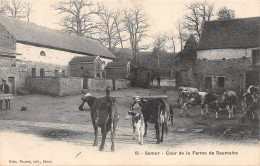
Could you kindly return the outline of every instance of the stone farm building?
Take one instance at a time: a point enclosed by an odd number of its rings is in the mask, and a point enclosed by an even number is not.
[[[75,57],[69,62],[70,70],[70,74],[72,77],[76,77],[97,78],[105,78],[105,72],[103,66],[104,63],[99,56],[77,56],[79,57]],[[109,62],[108,64],[110,64]]]
[[[198,88],[203,90],[210,91],[217,93],[221,93],[227,90],[233,90],[240,94],[244,92],[247,87],[253,84],[259,85],[260,79],[260,17],[254,17],[252,18],[248,18],[219,21],[214,21],[206,22],[199,43],[197,55],[196,69],[198,76]]]
[[[12,66],[8,66],[9,70],[8,74],[2,75],[0,77],[7,79],[12,77],[14,82],[14,88],[18,89],[26,87],[26,79],[32,77],[52,77],[62,73],[63,76],[70,76],[70,67],[69,62],[75,57],[93,57],[100,59],[105,66],[108,62],[112,62],[115,57],[112,53],[98,42],[98,41],[51,29],[31,23],[19,21],[5,16],[0,16],[0,46],[11,51],[20,53],[22,55],[12,56],[8,58],[12,61]],[[5,60],[1,58],[1,65]],[[79,66],[79,72],[81,72],[81,66]],[[2,72],[2,65],[1,70]]]
[[[105,67],[106,75],[107,78],[118,79],[129,79],[130,77],[130,61],[121,61],[117,62],[112,62],[110,63]]]

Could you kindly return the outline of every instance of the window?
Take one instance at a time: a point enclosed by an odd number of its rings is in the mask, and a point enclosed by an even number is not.
[[[225,77],[220,76],[219,78],[218,76],[218,88],[224,88],[225,82]]]
[[[36,77],[36,68],[32,68],[32,77]]]
[[[41,51],[40,54],[42,56],[46,56],[46,53],[43,51]]]
[[[40,77],[45,77],[45,69],[40,69]]]
[[[259,65],[260,67],[260,50],[252,50],[252,65]]]

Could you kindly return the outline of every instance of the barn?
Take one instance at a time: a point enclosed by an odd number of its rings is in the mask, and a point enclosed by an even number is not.
[[[260,85],[260,17],[254,17],[250,18],[246,18],[218,21],[212,21],[206,22],[200,40],[198,48],[196,66],[196,70],[198,73],[198,88],[208,91],[212,91],[216,93],[221,93],[227,90],[233,90],[240,94],[244,92],[250,85]]]
[[[5,78],[15,75],[12,80],[15,82],[15,89],[21,89],[26,87],[26,79],[30,77],[54,77],[61,72],[64,77],[70,77],[70,67],[69,62],[75,57],[83,56],[86,57],[99,57],[105,66],[108,63],[113,61],[116,57],[107,49],[97,41],[52,29],[41,26],[31,23],[21,21],[11,18],[3,16],[0,16],[0,43],[1,47],[21,53],[22,54],[15,58],[16,66],[11,75],[6,75]]]

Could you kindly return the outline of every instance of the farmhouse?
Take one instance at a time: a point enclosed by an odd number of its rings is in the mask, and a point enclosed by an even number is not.
[[[227,90],[234,90],[239,94],[244,92],[245,88],[246,88],[253,84],[255,85],[259,85],[260,79],[260,17],[255,17],[251,18],[248,18],[219,21],[214,21],[206,22],[200,40],[198,48],[196,66],[196,70],[198,73],[198,88],[208,91],[212,91],[216,93],[221,93]]]
[[[22,53],[15,58],[16,63],[13,67],[17,70],[12,70],[12,74],[0,76],[6,78],[13,77],[16,89],[20,89],[26,87],[26,78],[33,77],[55,77],[59,72],[65,77],[70,76],[70,67],[69,62],[75,57],[83,56],[88,57],[98,56],[105,66],[108,62],[112,62],[115,57],[112,53],[97,41],[90,39],[47,28],[32,23],[24,22],[4,16],[0,16],[0,44],[3,48]],[[79,70],[81,70],[81,66],[79,66]]]

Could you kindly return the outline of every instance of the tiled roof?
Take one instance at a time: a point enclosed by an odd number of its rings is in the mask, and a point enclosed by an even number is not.
[[[0,15],[0,22],[7,30],[9,32],[14,36],[17,42],[29,44],[58,49],[70,52],[78,53],[87,55],[91,55],[98,56],[106,58],[114,59],[115,57],[111,52],[97,41],[83,37],[78,36],[73,34],[70,34],[56,30],[48,28],[31,23],[21,21]]]
[[[80,63],[78,62],[82,63],[87,62],[89,63],[94,62],[94,60],[98,57],[96,56],[76,56],[78,57],[74,57],[69,63]]]
[[[130,61],[121,61],[119,62],[114,62],[108,63],[106,67],[104,68],[117,68],[126,67],[128,62]]]
[[[215,49],[236,48],[252,48],[259,47],[260,45],[260,17],[251,17],[253,18],[248,18],[236,19],[220,21],[210,21],[205,23],[201,38],[199,44],[198,49],[201,50]]]

